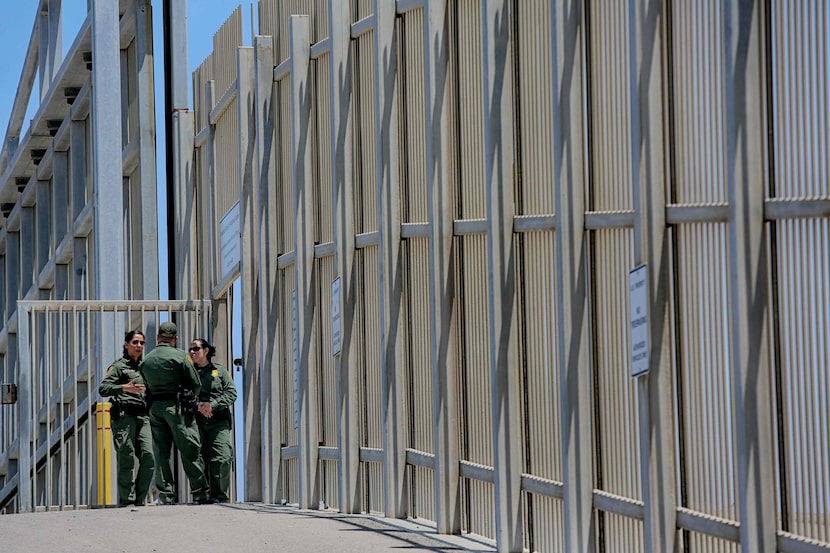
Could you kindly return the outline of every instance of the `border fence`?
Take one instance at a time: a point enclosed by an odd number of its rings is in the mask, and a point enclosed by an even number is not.
[[[180,291],[218,301],[240,280],[245,377],[245,500],[413,518],[434,525],[437,532],[474,534],[493,541],[500,551],[593,551],[830,552],[830,444],[828,428],[830,315],[830,104],[830,4],[825,0],[578,1],[508,0],[261,0],[256,5],[258,31],[244,47],[241,5],[214,35],[214,52],[193,72],[194,110],[177,110],[173,125],[182,181],[176,189]],[[632,310],[647,318],[645,374],[632,375]],[[646,300],[634,306],[629,287],[632,270],[645,266]]]
[[[259,30],[250,47],[242,46],[242,11],[237,9],[214,37],[214,51],[193,74],[196,209],[210,217],[202,250],[218,257],[220,218],[239,200],[247,366],[260,367],[246,382],[246,410],[259,417],[247,431],[246,497],[432,521],[439,532],[466,532],[494,539],[500,550],[577,551],[827,551],[830,492],[826,436],[828,305],[828,2],[581,2],[442,1],[262,2],[257,3]],[[648,373],[631,375],[628,272],[643,264],[647,271]]]

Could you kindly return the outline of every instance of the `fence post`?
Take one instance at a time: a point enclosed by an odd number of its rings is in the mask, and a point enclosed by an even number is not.
[[[18,354],[19,370],[18,377],[19,399],[18,417],[19,421],[18,450],[18,494],[20,505],[20,512],[33,512],[32,492],[32,471],[33,467],[31,446],[32,426],[33,422],[32,411],[32,362],[30,346],[30,312],[28,307],[18,302]]]

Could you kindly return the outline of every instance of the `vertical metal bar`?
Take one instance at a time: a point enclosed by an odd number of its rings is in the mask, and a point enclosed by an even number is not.
[[[188,110],[181,110],[172,115],[172,134],[170,140],[176,176],[172,185],[175,189],[176,202],[167,208],[175,213],[174,232],[174,247],[173,254],[176,260],[175,266],[171,266],[170,270],[175,271],[176,293],[180,298],[190,298],[197,297],[196,268],[196,225],[192,223],[195,219],[195,196],[192,184],[192,165],[194,146],[194,113]]]
[[[300,381],[299,390],[300,413],[299,430],[299,508],[318,508],[320,490],[317,482],[318,448],[319,439],[317,377],[318,338],[314,330],[317,310],[317,277],[314,267],[314,202],[312,186],[311,139],[311,98],[309,16],[290,16],[292,149],[295,228],[295,269],[297,355],[295,360]]]
[[[19,399],[18,470],[18,493],[21,512],[33,512],[32,498],[33,488],[31,473],[33,467],[31,441],[33,419],[32,414],[33,390],[30,332],[31,315],[27,306],[22,301],[18,306],[18,354],[19,372],[18,379]]]
[[[453,240],[454,198],[449,131],[449,57],[450,45],[448,7],[444,0],[425,0],[424,46],[426,94],[426,149],[428,198],[430,226],[430,291],[433,393],[433,418],[435,442],[436,518],[438,532],[452,534],[461,532],[459,452],[457,330]]]
[[[5,320],[10,320],[17,308],[19,296],[20,262],[20,235],[19,231],[15,231],[7,230],[6,239],[5,259],[6,261],[5,266],[6,270],[4,274],[6,279],[5,296],[5,303],[6,307]]]
[[[36,190],[35,223],[36,233],[36,250],[35,248],[36,259],[35,282],[39,280],[39,275],[46,265],[51,257],[51,248],[53,235],[51,225],[51,211],[50,202],[51,198],[50,189],[50,182],[38,180],[35,182]],[[61,211],[63,206],[57,205],[55,211]]]
[[[237,101],[239,130],[239,180],[241,249],[240,272],[242,295],[234,300],[241,302],[243,353],[244,379],[243,402],[246,414],[245,435],[246,458],[245,475],[245,497],[247,501],[262,501],[262,437],[260,392],[261,386],[261,371],[258,345],[259,339],[259,307],[258,258],[255,254],[257,246],[256,234],[257,229],[258,190],[255,184],[256,174],[256,141],[248,139],[256,134],[255,80],[255,51],[251,48],[237,48],[237,81],[238,92]]]
[[[338,0],[329,0],[331,49],[330,50],[331,151],[334,158],[332,164],[333,225],[335,245],[335,277],[340,279],[341,342],[341,353],[335,359],[335,369],[338,376],[337,411],[339,420],[337,429],[340,452],[339,479],[339,504],[341,512],[358,514],[361,510],[359,445],[360,447],[359,376],[355,348],[355,334],[353,326],[358,282],[354,273],[355,251],[354,243],[355,227],[354,219],[353,148],[353,74],[351,36],[351,13],[349,3]]]
[[[74,121],[70,122],[70,155],[69,196],[71,207],[70,212],[69,227],[72,228],[74,221],[86,206],[87,198],[86,194],[87,162],[86,121]]]
[[[20,220],[20,233],[19,231],[21,257],[20,258],[20,298],[27,297],[35,282],[34,274],[35,272],[35,256],[29,252],[35,252],[35,232],[34,207],[22,207],[20,210],[19,222]]]
[[[203,148],[205,158],[206,174],[202,188],[206,203],[206,210],[208,222],[206,235],[201,244],[206,253],[205,258],[206,267],[202,267],[203,279],[203,294],[208,295],[219,277],[218,264],[215,245],[219,239],[217,231],[216,200],[216,152],[215,148],[216,136],[216,126],[210,123],[210,113],[216,103],[216,83],[213,79],[204,84],[206,124],[208,131],[206,142]]]
[[[45,12],[39,12],[39,38],[38,58],[39,64],[39,97],[42,101],[51,89],[53,79],[61,64],[63,51],[62,46],[62,0],[48,0]]]
[[[581,76],[585,71],[585,33],[583,1],[574,0],[551,10],[554,35],[552,41],[553,145],[556,224],[555,235],[555,252],[557,272],[554,276],[557,312],[557,348],[560,373],[559,389],[561,409],[564,498],[565,550],[575,552],[594,551],[594,520],[592,515],[593,467],[592,444],[583,437],[592,435],[591,414],[590,364],[588,355],[587,252],[584,228],[586,169],[585,129],[587,124],[585,110],[586,84]]]
[[[59,432],[62,425],[57,413],[53,407],[52,401],[54,385],[53,378],[53,371],[55,366],[52,355],[53,342],[51,338],[50,323],[51,318],[49,309],[45,309],[42,315],[43,327],[36,335],[40,343],[37,351],[41,351],[41,361],[39,371],[44,381],[44,392],[43,401],[45,405],[45,437],[46,443],[44,473],[45,479],[45,504],[47,512],[54,504],[54,491],[53,480],[55,459],[51,456],[52,438],[53,433]],[[52,425],[53,414],[55,422],[54,431]]]
[[[174,136],[174,115],[188,108],[188,80],[187,35],[187,2],[164,0],[163,5],[164,35],[165,49],[164,53],[165,121],[165,136]],[[168,181],[166,193],[167,199],[168,255],[169,292],[170,297],[184,297],[177,288],[178,259],[169,253],[176,251],[175,215],[173,210],[179,203],[178,193],[184,183],[180,182],[181,175],[177,174],[177,169],[181,169],[181,165],[176,165],[174,159],[176,155],[173,145],[168,140],[166,144],[167,162],[166,173]]]
[[[483,66],[485,167],[487,206],[487,290],[489,298],[489,359],[491,374],[492,431],[495,489],[495,532],[498,551],[519,553],[523,548],[523,513],[521,487],[521,477],[523,465],[523,431],[521,421],[521,372],[518,347],[518,305],[515,243],[513,239],[513,217],[515,213],[515,187],[513,177],[514,145],[512,12],[510,0],[485,0],[482,15]]]
[[[92,171],[96,208],[94,212],[96,298],[121,299],[125,297],[123,205],[122,179],[121,92],[119,6],[108,0],[92,0],[92,50],[94,66],[92,74],[92,104],[95,116],[91,118],[93,144]],[[106,339],[102,344],[110,343]]]
[[[732,396],[735,425],[740,521],[741,550],[746,553],[770,553],[776,550],[776,505],[772,424],[774,403],[771,390],[771,366],[768,353],[768,315],[767,249],[764,230],[764,206],[767,164],[764,71],[764,10],[760,0],[731,0],[723,4],[724,13],[725,115],[727,177],[729,196],[730,315],[731,361],[734,387]]]
[[[38,452],[41,440],[41,424],[38,418],[39,409],[46,404],[40,372],[42,364],[38,354],[40,350],[36,309],[31,309],[31,322],[28,347],[30,352],[30,382],[32,393],[32,401],[29,416],[32,422],[31,473],[33,504],[33,510],[37,511],[40,504],[40,497],[38,477]],[[46,434],[48,440],[48,428]]]
[[[629,3],[629,81],[631,116],[631,175],[634,213],[634,265],[647,264],[648,270],[649,372],[637,378],[638,393],[637,400],[639,428],[640,470],[645,513],[644,528],[645,552],[675,551],[676,529],[676,477],[673,402],[674,393],[670,320],[669,313],[669,253],[665,220],[667,160],[663,156],[665,145],[658,137],[666,136],[663,91],[664,51],[664,23],[663,0],[645,0]]]
[[[141,282],[133,288],[134,297],[138,299],[159,299],[158,227],[157,190],[156,182],[157,172],[155,143],[156,131],[156,116],[154,86],[154,67],[152,15],[152,8],[150,0],[137,0],[135,4],[136,16],[136,29],[135,34],[137,63],[136,68],[137,123],[138,131],[136,138],[138,142],[138,187],[140,191],[140,216],[137,229],[141,235],[142,253],[133,258],[139,260]]]
[[[258,300],[259,350],[259,366],[261,382],[259,389],[261,436],[262,434],[261,462],[262,500],[267,502],[278,501],[274,494],[274,471],[279,465],[281,439],[277,432],[275,404],[279,403],[279,395],[274,392],[274,386],[277,382],[279,356],[276,350],[279,343],[277,339],[280,319],[273,308],[276,291],[276,260],[273,253],[276,247],[272,230],[276,222],[271,216],[275,202],[274,132],[273,74],[274,60],[273,38],[269,36],[257,36],[254,40],[255,53],[254,82],[255,123],[254,127],[256,151],[255,169],[257,198],[253,227],[259,266],[258,270],[259,292]]]
[[[81,472],[81,457],[82,449],[79,422],[80,414],[79,409],[77,388],[78,378],[78,369],[80,365],[80,356],[78,348],[78,342],[81,335],[79,328],[77,307],[73,307],[71,323],[73,326],[73,334],[75,338],[70,345],[71,374],[75,385],[72,396],[73,427],[74,445],[73,457],[76,461],[73,472],[72,477],[74,504],[76,508],[81,505],[81,488],[80,484]]]
[[[404,261],[401,249],[401,216],[398,111],[398,52],[400,47],[396,19],[396,4],[394,0],[374,0],[375,28],[374,32],[375,64],[374,84],[375,88],[375,138],[378,223],[380,231],[379,273],[380,293],[380,348],[383,382],[385,430],[384,434],[385,466],[385,508],[387,516],[401,518],[408,515],[411,494],[406,477],[406,451],[412,418],[405,407],[406,401],[403,396],[406,380],[406,365],[404,335],[406,323],[402,297]]]
[[[55,246],[59,245],[67,233],[68,223],[69,187],[68,162],[69,154],[65,151],[56,151],[53,155],[53,175],[51,183],[51,196],[50,200],[53,206],[61,206],[51,210],[51,223],[53,242]],[[56,294],[55,299],[66,299],[66,296],[61,296]]]

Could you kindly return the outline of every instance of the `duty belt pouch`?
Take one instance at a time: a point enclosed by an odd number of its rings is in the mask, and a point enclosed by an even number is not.
[[[116,402],[112,402],[110,409],[110,417],[112,421],[117,420],[121,417],[122,413],[122,406]]]

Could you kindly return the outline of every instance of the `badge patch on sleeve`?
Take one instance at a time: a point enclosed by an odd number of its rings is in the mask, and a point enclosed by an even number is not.
[[[218,378],[219,374],[218,370],[217,369],[213,369],[211,374],[213,378]]]

